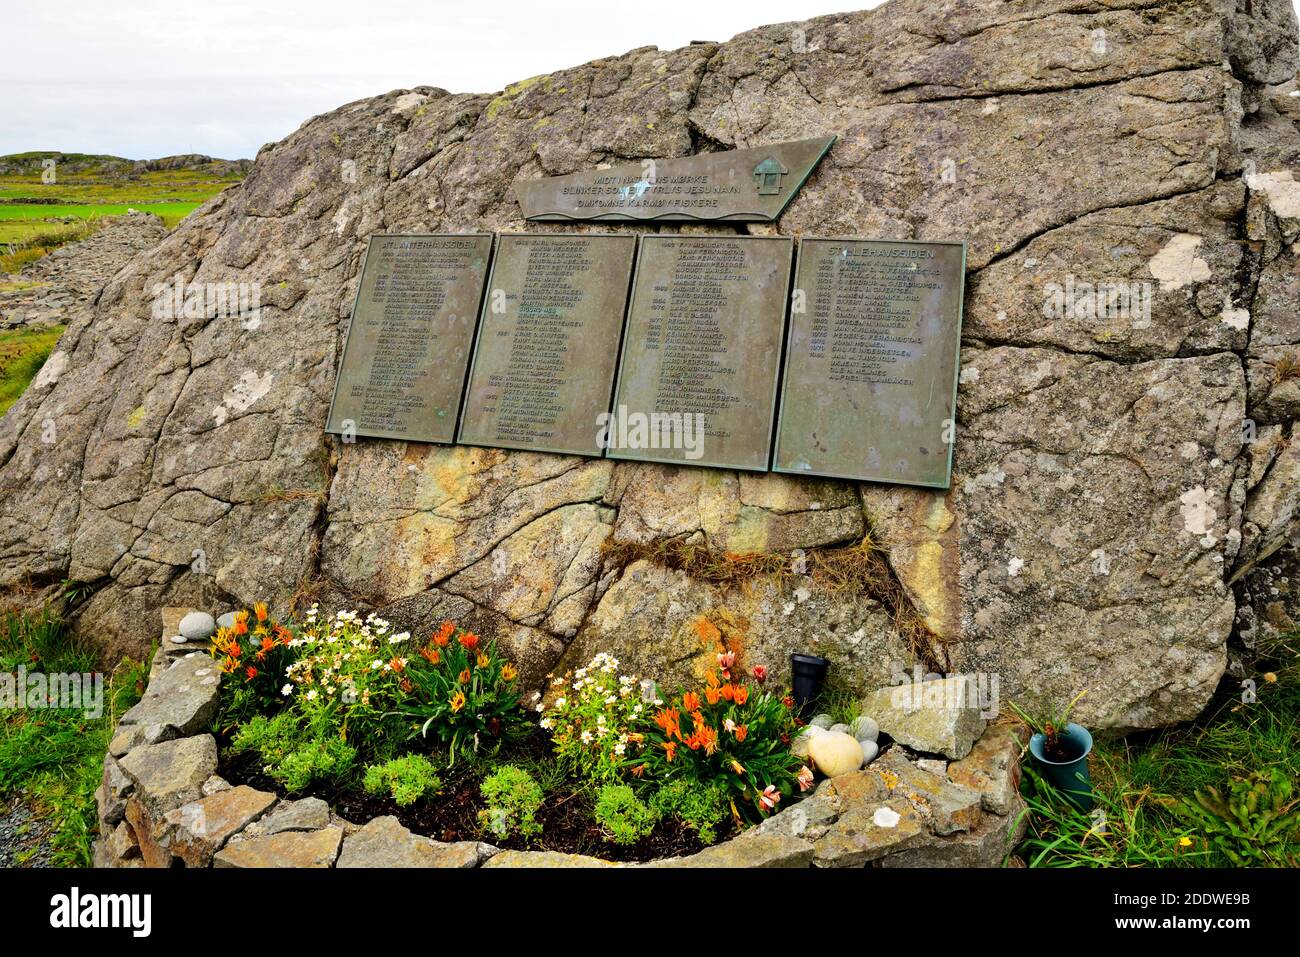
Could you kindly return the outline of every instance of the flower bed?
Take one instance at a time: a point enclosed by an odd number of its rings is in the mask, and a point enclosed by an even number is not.
[[[948,763],[886,743],[873,765],[818,782],[807,762],[790,752],[801,730],[791,702],[722,649],[717,669],[695,688],[667,693],[648,679],[620,673],[618,661],[604,654],[521,703],[513,667],[488,642],[447,622],[422,641],[350,612],[289,626],[259,607],[224,620],[213,639],[177,640],[178,609],[165,611],[165,635],[144,700],[123,718],[105,761],[96,862],[105,866],[351,866],[533,866],[628,863],[680,866],[845,866],[873,863],[1000,863],[1016,835],[1018,738],[1008,727],[991,726],[962,759]]]

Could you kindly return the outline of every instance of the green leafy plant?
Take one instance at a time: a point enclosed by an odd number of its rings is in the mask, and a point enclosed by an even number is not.
[[[479,812],[479,820],[483,827],[498,838],[504,840],[517,833],[526,840],[542,832],[542,826],[534,819],[544,800],[542,789],[528,772],[513,766],[505,766],[486,778],[480,786],[480,792],[487,806]]]
[[[578,776],[597,782],[616,782],[620,779],[629,762],[640,750],[644,737],[635,727],[647,713],[647,706],[639,699],[639,681],[635,676],[620,674],[618,659],[600,652],[585,666],[552,681],[553,702],[545,711],[539,725],[550,733],[555,752],[561,764]]]
[[[378,795],[387,794],[400,806],[408,806],[427,794],[435,793],[442,783],[433,764],[426,757],[411,754],[367,767],[363,780],[363,787],[369,793]]]
[[[403,669],[401,687],[403,695],[396,713],[416,723],[419,735],[435,738],[449,749],[449,763],[454,764],[458,753],[476,752],[489,741],[499,743],[503,736],[521,730],[527,718],[519,703],[516,668],[500,655],[494,642],[485,642],[477,635],[445,621],[429,642]]]
[[[1068,762],[1079,755],[1072,753],[1063,743],[1061,739],[1070,722],[1070,717],[1077,704],[1087,693],[1086,689],[1077,694],[1062,708],[1050,701],[1043,702],[1032,711],[1027,711],[1015,702],[1008,702],[1009,709],[1035,733],[1042,734],[1044,738],[1043,753],[1051,761]]]
[[[258,602],[253,608],[236,612],[234,623],[230,628],[219,628],[210,643],[209,654],[222,665],[223,678],[220,690],[223,722],[235,723],[259,714],[268,714],[280,710],[285,704],[282,688],[288,667],[295,658],[294,639],[290,629],[272,618],[266,604]]]
[[[1293,782],[1280,768],[1274,768],[1233,779],[1228,785],[1226,795],[1213,786],[1199,790],[1190,798],[1167,798],[1164,803],[1169,810],[1199,831],[1209,845],[1238,866],[1295,866],[1300,863],[1300,799],[1295,798]]]
[[[231,753],[255,752],[262,761],[264,772],[291,793],[304,790],[314,782],[324,780],[339,780],[347,776],[356,763],[357,750],[331,731],[328,726],[309,726],[295,711],[283,711],[273,716],[257,715],[240,726],[230,745]]]
[[[623,784],[606,784],[601,788],[593,812],[594,818],[608,837],[616,844],[624,845],[633,844],[652,832],[659,817],[652,808],[638,798],[630,786]]]
[[[647,802],[658,818],[674,817],[684,825],[695,830],[703,844],[713,844],[717,839],[719,827],[726,821],[729,811],[727,789],[718,783],[700,784],[679,777],[659,787]]]
[[[644,757],[630,769],[634,777],[666,782],[683,777],[702,786],[719,786],[727,793],[730,808],[736,818],[759,819],[775,811],[783,799],[811,787],[812,775],[789,750],[790,740],[799,727],[789,701],[762,690],[762,681],[751,684],[738,668],[734,651],[718,654],[718,670],[710,673],[701,690],[683,692],[653,715],[653,725],[647,728]]]

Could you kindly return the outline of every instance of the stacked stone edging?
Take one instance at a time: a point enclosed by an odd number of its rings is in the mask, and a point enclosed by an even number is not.
[[[1018,793],[1019,765],[1025,741],[1019,727],[1001,721],[988,726],[958,761],[917,756],[895,743],[867,768],[821,781],[813,794],[735,837],[690,856],[622,866],[589,856],[548,851],[503,850],[477,841],[443,843],[411,832],[390,815],[359,825],[341,818],[320,798],[291,800],[244,785],[233,786],[216,775],[218,756],[215,738],[208,731],[219,707],[220,670],[206,652],[207,641],[186,641],[175,634],[180,620],[191,608],[164,608],[164,639],[152,662],[149,686],[140,702],[123,715],[105,757],[103,780],[97,794],[100,830],[93,857],[96,867],[562,867],[585,866],[701,867],[1000,866],[1023,832],[1024,804]]]
[[[105,219],[97,230],[84,240],[64,245],[24,267],[17,276],[8,277],[24,284],[23,288],[0,292],[0,330],[29,326],[71,324],[93,306],[104,286],[139,253],[157,245],[167,235],[162,219],[152,214],[137,212]]]

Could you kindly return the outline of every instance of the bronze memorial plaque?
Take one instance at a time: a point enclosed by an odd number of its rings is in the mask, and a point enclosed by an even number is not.
[[[774,469],[780,472],[947,488],[950,484],[964,283],[965,243],[803,239],[800,244],[788,337]]]
[[[608,437],[610,457],[764,471],[768,468],[793,241],[787,237],[718,236],[658,235],[642,237]]]
[[[371,238],[348,332],[326,429],[330,433],[442,443],[453,442],[468,359],[492,246],[492,234],[378,235]]]
[[[636,244],[635,235],[565,234],[502,234],[499,238],[480,321],[458,442],[466,444],[596,456],[603,454],[597,433],[608,410]]]
[[[775,221],[835,141],[834,135],[820,138],[676,158],[655,160],[515,183],[515,191],[527,220],[602,220]]]

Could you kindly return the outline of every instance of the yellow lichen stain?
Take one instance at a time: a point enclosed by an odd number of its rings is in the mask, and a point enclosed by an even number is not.
[[[730,551],[744,553],[765,552],[767,548],[769,525],[767,519],[768,514],[764,509],[743,506],[727,536],[727,544]]]
[[[892,772],[884,769],[873,769],[888,789],[892,790],[898,786],[900,780],[898,776]]]
[[[947,509],[945,496],[941,494],[934,494],[931,502],[923,521],[926,528],[939,534],[944,533],[951,525],[955,517],[952,512]]]
[[[550,119],[546,117],[541,117],[534,125],[534,129],[539,129],[550,125]]]
[[[140,405],[131,412],[127,418],[127,427],[132,430],[138,429],[145,419],[146,411],[144,406]]]
[[[548,93],[554,80],[550,75],[538,75],[507,86],[503,93],[492,100],[486,110],[487,120],[494,120],[500,111],[513,100],[540,82]]]

